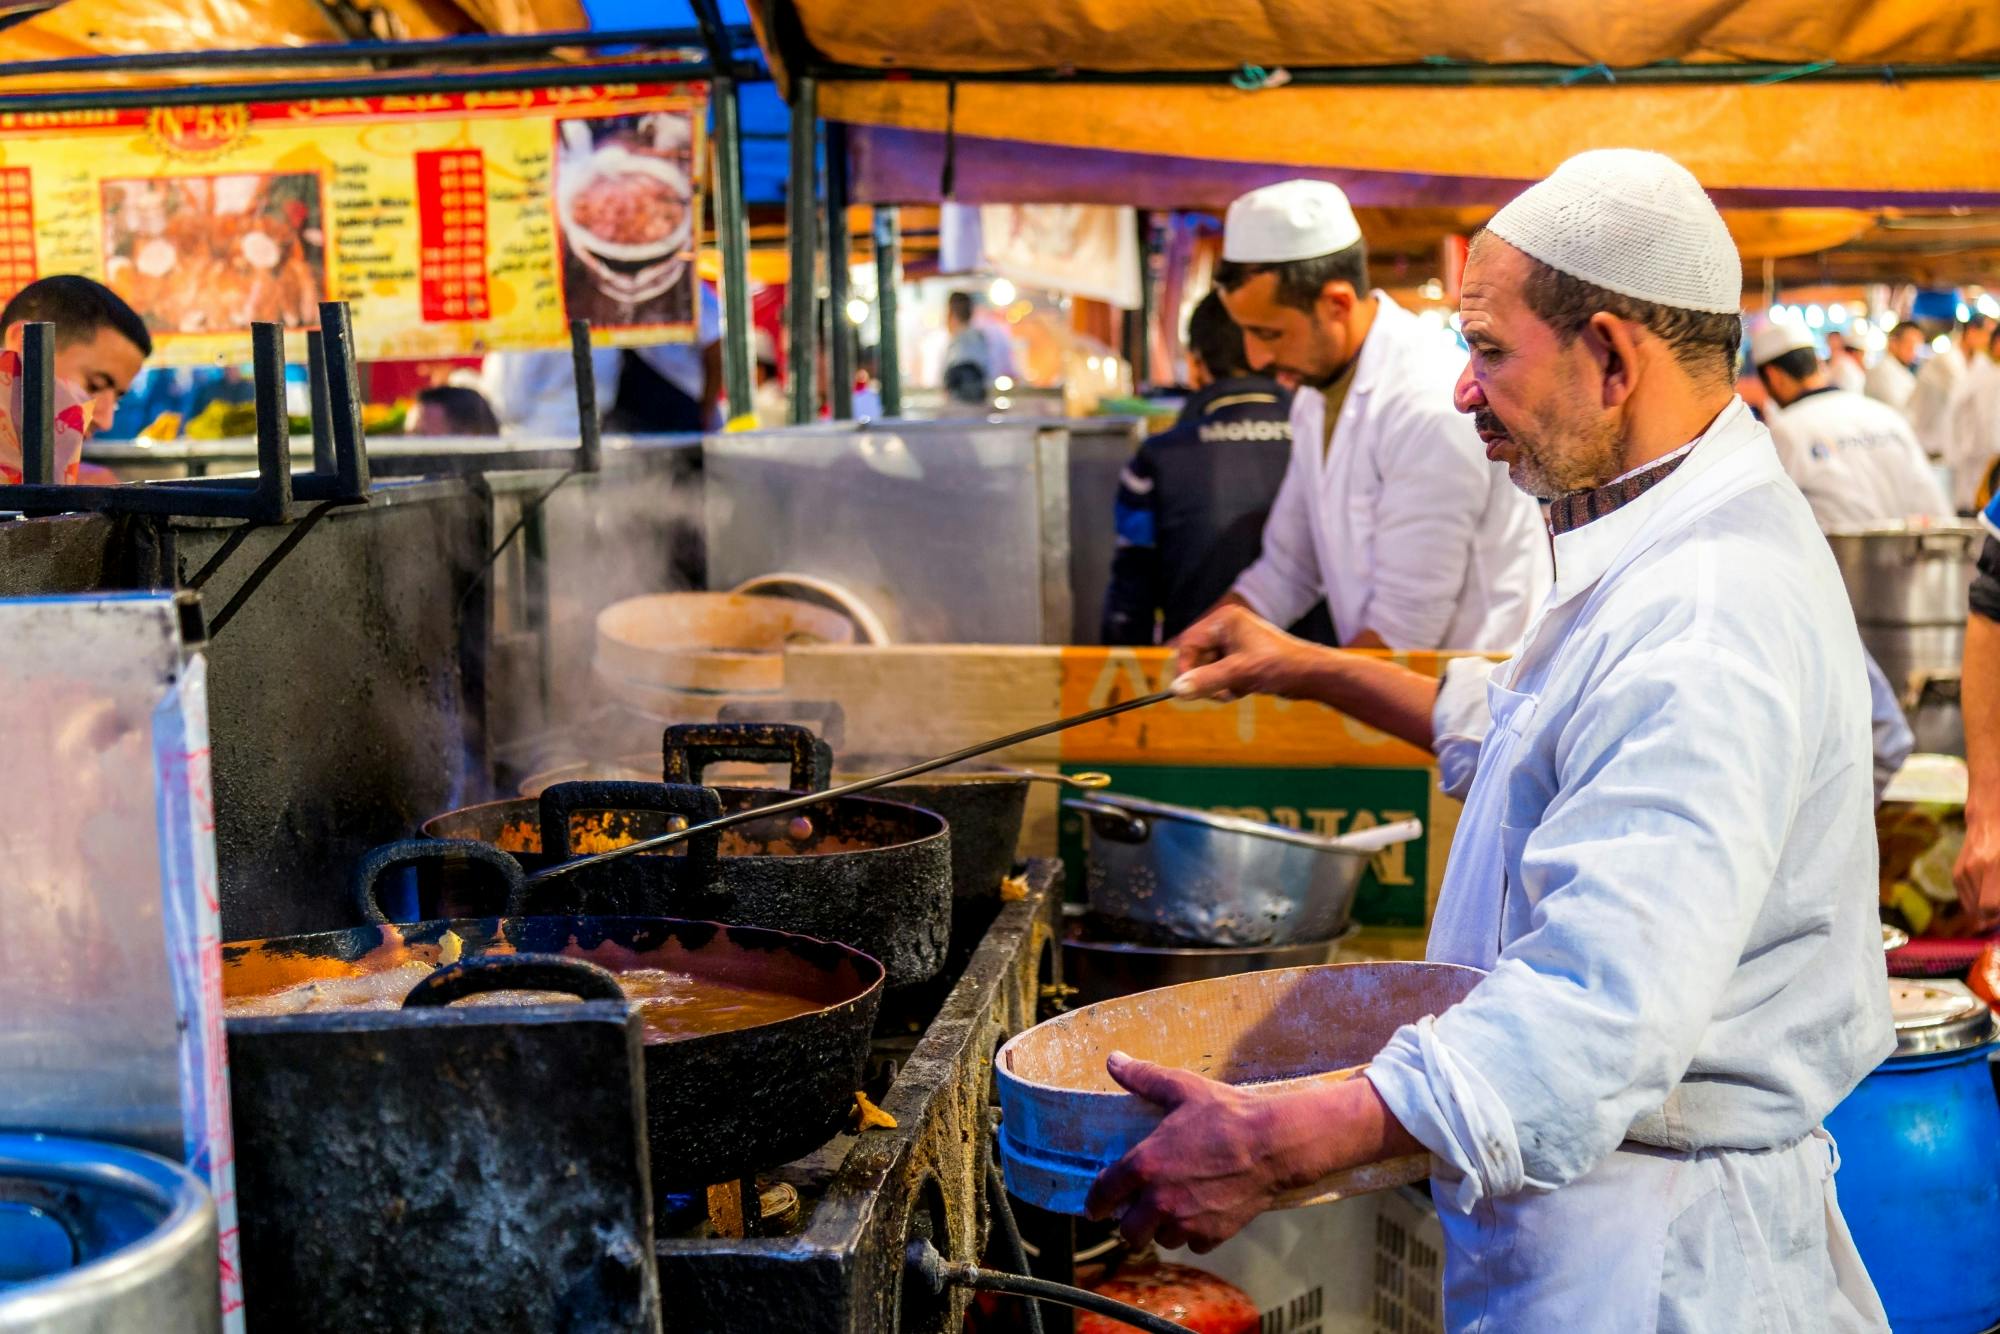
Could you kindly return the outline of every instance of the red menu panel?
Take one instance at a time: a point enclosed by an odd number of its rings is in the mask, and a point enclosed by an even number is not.
[[[482,319],[488,315],[486,197],[482,154],[476,149],[422,151],[416,154],[417,200],[421,251],[420,271],[422,318],[427,321]]]
[[[34,245],[34,219],[30,188],[30,169],[26,167],[0,167],[0,300],[18,291],[38,278]]]

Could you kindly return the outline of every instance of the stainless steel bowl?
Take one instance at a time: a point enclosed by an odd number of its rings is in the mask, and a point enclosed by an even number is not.
[[[1263,970],[1334,962],[1343,943],[1359,929],[1351,926],[1332,939],[1298,944],[1235,948],[1149,946],[1121,940],[1092,938],[1086,908],[1075,904],[1065,906],[1065,933],[1062,945],[1062,978],[1076,992],[1068,1001],[1071,1009],[1113,998],[1188,982]]]
[[[1143,943],[1251,947],[1327,941],[1343,930],[1370,854],[1345,850],[1327,839],[1276,826],[1120,795],[1064,799],[1064,807],[1084,813],[1088,830],[1087,899],[1094,912],[1132,927]]]

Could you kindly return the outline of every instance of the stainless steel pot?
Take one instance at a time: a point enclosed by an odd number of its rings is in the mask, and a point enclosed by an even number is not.
[[[1422,825],[1412,821],[1368,842],[1328,839],[1284,828],[1121,795],[1064,799],[1063,806],[1086,814],[1088,831],[1087,898],[1094,913],[1133,928],[1140,943],[1249,947],[1326,941],[1344,929],[1361,876],[1376,850],[1420,835]]]
[[[1332,939],[1301,944],[1244,947],[1150,946],[1124,941],[1091,938],[1086,910],[1080,905],[1065,905],[1065,933],[1062,945],[1062,978],[1075,992],[1068,1004],[1075,1008],[1126,995],[1198,980],[1264,970],[1334,962],[1342,943],[1358,928],[1350,927]]]
[[[206,1189],[189,1172],[156,1155],[101,1143],[31,1134],[0,1136],[0,1334],[214,1334],[221,1322],[215,1209]]]
[[[1948,675],[1933,673],[1924,675],[1913,687],[1914,699],[1907,705],[1906,712],[1913,733],[1915,753],[1940,754],[1963,757],[1965,753],[1965,728],[1961,705],[1961,674],[1954,672]]]
[[[1954,523],[1925,526],[1895,525],[1834,532],[1827,536],[1848,591],[1863,641],[1899,693],[1907,691],[1918,674],[1955,674],[1960,668],[1969,591],[1984,533],[1976,525]]]

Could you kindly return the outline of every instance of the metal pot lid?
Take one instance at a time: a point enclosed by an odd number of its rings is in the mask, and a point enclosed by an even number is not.
[[[1983,536],[1983,530],[1977,523],[1961,520],[1948,521],[1890,522],[1849,526],[1829,530],[1826,535],[1829,539],[1907,539],[1930,538],[1976,542]]]
[[[1996,1017],[1986,1003],[1966,989],[1931,982],[1891,981],[1889,991],[1897,1038],[1895,1056],[1930,1055],[1968,1050],[1991,1042],[1996,1034]]]
[[[1237,817],[1215,814],[1194,808],[1156,802],[1122,794],[1096,793],[1090,798],[1096,803],[1117,807],[1137,815],[1203,825],[1217,830],[1287,843],[1320,851],[1355,856],[1364,855],[1336,845],[1333,840],[1280,826],[1261,823]]]

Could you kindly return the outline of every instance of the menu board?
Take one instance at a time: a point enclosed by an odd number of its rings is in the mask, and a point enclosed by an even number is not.
[[[248,359],[250,323],[273,320],[296,332],[295,357],[323,299],[349,300],[362,358],[432,357],[567,347],[569,319],[590,319],[597,342],[622,347],[693,339],[696,314],[695,259],[705,136],[704,86],[632,85],[217,106],[0,114],[0,301],[39,276],[76,272],[105,282],[132,304],[155,335],[154,365],[207,365]]]

